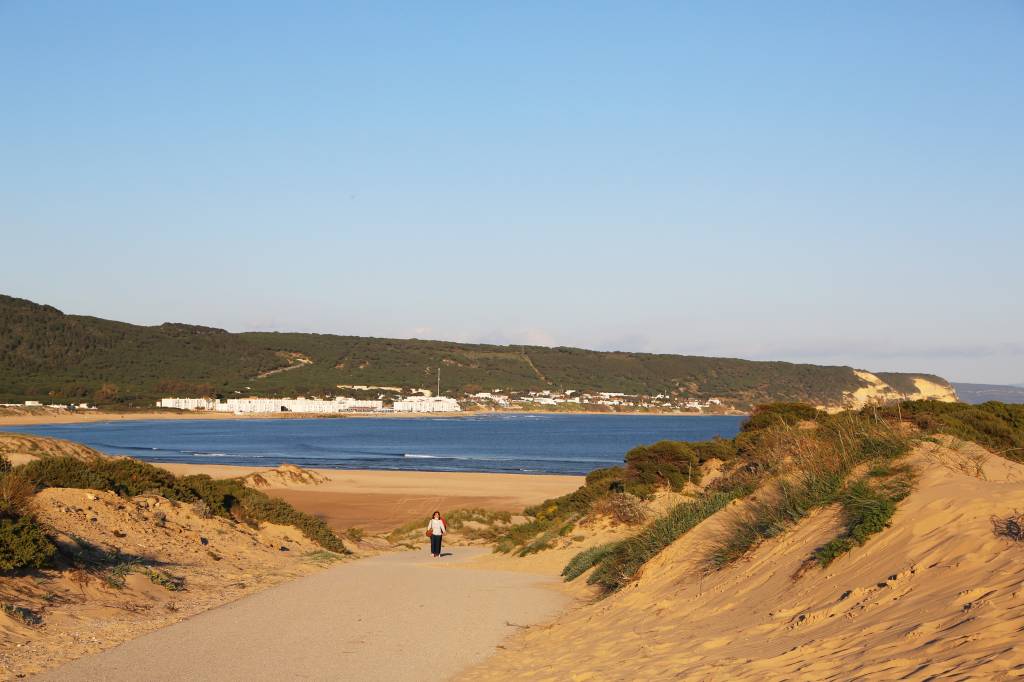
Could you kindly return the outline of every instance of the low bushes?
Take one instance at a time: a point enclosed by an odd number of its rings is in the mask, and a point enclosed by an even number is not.
[[[1000,455],[1017,462],[1024,462],[1024,404],[1009,404],[992,401],[977,405],[957,403],[930,401],[909,401],[880,409],[880,414],[889,419],[902,419],[910,422],[926,433],[944,433],[966,441],[972,441]]]
[[[640,524],[647,519],[647,513],[642,500],[638,497],[630,493],[612,493],[594,505],[594,511],[610,516],[621,523],[632,525]]]
[[[30,480],[19,473],[14,472],[0,473],[0,518],[8,518],[12,519],[31,514],[33,497],[35,492],[35,487]]]
[[[730,460],[738,456],[734,440],[715,438],[708,441],[691,443],[665,440],[631,449],[625,456],[625,466],[595,469],[586,476],[586,484],[573,492],[526,509],[524,514],[534,517],[530,522],[512,527],[496,539],[496,552],[510,552],[520,548],[521,556],[550,547],[557,536],[567,534],[578,520],[593,510],[595,503],[601,502],[603,511],[625,523],[641,523],[645,518],[639,500],[650,499],[660,486],[679,491],[688,481],[698,485],[702,479],[702,465],[711,459]]]
[[[296,527],[308,538],[326,549],[339,553],[348,553],[342,542],[321,519],[299,511],[286,502],[247,487],[239,479],[214,479],[205,475],[195,475],[178,478],[169,472],[144,462],[127,458],[98,459],[87,461],[70,457],[51,457],[37,460],[19,468],[20,472],[38,488],[56,487],[110,490],[124,496],[155,494],[180,502],[205,505],[204,512],[252,524],[267,522]]]
[[[751,432],[779,425],[793,426],[800,422],[814,420],[824,415],[825,413],[810,405],[802,403],[790,403],[780,402],[756,406],[752,411],[750,417],[741,425],[741,432]]]
[[[6,459],[0,458],[8,466],[0,466],[0,570],[7,571],[28,568],[39,568],[46,564],[53,556],[56,551],[45,530],[37,520],[32,509],[32,499],[35,489],[31,482],[23,476],[11,469]]]
[[[637,446],[627,452],[625,456],[626,466],[626,479],[648,486],[664,486],[676,491],[681,490],[685,484],[690,482],[699,484],[701,479],[700,465],[701,461],[696,451],[686,442],[662,440],[652,444]]]
[[[323,520],[297,510],[285,501],[267,496],[257,491],[247,489],[241,501],[241,508],[245,517],[252,520],[292,526],[298,529],[309,539],[315,542],[325,549],[340,554],[350,553],[343,543],[327,525]]]
[[[53,556],[56,550],[42,526],[32,516],[23,516],[18,518],[0,518],[0,570],[6,571],[25,568],[39,568],[45,565]]]

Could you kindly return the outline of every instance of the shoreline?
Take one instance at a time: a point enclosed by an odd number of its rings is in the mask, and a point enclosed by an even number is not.
[[[711,414],[684,412],[648,412],[560,411],[538,410],[477,410],[457,412],[417,413],[349,413],[330,414],[274,413],[242,414],[197,411],[193,412],[166,410],[157,411],[153,410],[123,412],[112,412],[100,410],[71,412],[46,408],[41,412],[27,408],[24,413],[10,413],[0,408],[0,430],[5,426],[25,426],[43,424],[71,424],[128,421],[249,420],[290,419],[369,419],[466,418],[476,416],[510,415],[593,416],[721,417],[726,416],[746,417],[748,413]]]

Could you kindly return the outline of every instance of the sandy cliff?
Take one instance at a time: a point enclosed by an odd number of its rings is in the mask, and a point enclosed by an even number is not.
[[[854,374],[866,384],[861,387],[845,393],[842,406],[820,406],[833,412],[843,409],[859,409],[872,404],[878,404],[902,400],[936,400],[944,402],[954,402],[958,400],[955,389],[946,382],[941,383],[931,378],[920,376],[911,377],[916,392],[900,391],[873,373],[861,370],[854,370]]]

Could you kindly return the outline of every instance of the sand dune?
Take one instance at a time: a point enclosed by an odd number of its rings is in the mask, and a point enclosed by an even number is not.
[[[103,650],[144,633],[291,578],[320,571],[323,565],[309,558],[322,550],[294,528],[264,523],[259,530],[218,517],[203,518],[188,505],[174,504],[153,494],[126,499],[109,492],[51,488],[36,494],[36,506],[41,521],[53,530],[56,542],[70,553],[81,555],[84,568],[51,569],[0,578],[0,602],[28,610],[42,621],[38,624],[26,623],[11,614],[0,612],[0,680],[33,673],[72,659]],[[111,568],[120,562],[143,562],[122,576],[123,584],[113,584]],[[154,580],[153,575],[183,578],[185,590],[176,591]],[[101,554],[105,555],[104,568],[87,568]]]
[[[926,444],[913,457],[922,474],[917,491],[902,503],[891,528],[823,569],[812,569],[797,579],[792,578],[812,550],[835,535],[839,521],[834,510],[813,514],[793,531],[763,544],[747,560],[705,575],[706,549],[730,513],[719,514],[687,534],[646,566],[640,579],[617,594],[567,614],[551,626],[526,633],[488,662],[463,674],[465,680],[535,679],[612,680],[643,679],[924,679],[932,677],[999,679],[1024,672],[1024,651],[1015,645],[1024,624],[1024,546],[995,536],[992,517],[1005,516],[1024,506],[1024,468],[969,446],[955,449]]]
[[[123,498],[110,492],[48,487],[34,496],[39,521],[52,532],[62,551],[79,557],[78,563],[0,579],[0,602],[19,611],[0,610],[0,680],[30,674],[96,652],[283,581],[322,570],[325,564],[339,559],[304,537],[297,528],[264,523],[257,529],[219,517],[209,517],[190,504],[174,503],[154,494]],[[578,487],[582,478],[477,474],[432,474],[416,472],[314,471],[285,467],[271,473],[257,469],[269,494],[286,496],[311,512],[328,517],[339,531],[354,525],[381,531],[426,516],[435,508],[497,505],[512,511]],[[510,629],[506,621],[525,623],[545,613],[557,600],[546,592],[539,599],[527,598],[538,578],[521,575],[506,579],[476,569],[441,580],[446,593],[434,595],[426,617],[418,610],[407,615],[429,632],[438,622],[463,628],[472,646],[459,648],[447,657],[450,661],[424,670],[451,672],[484,656]],[[305,619],[318,607],[327,628],[377,628],[364,633],[370,645],[364,656],[366,662],[393,642],[389,624],[401,621],[402,602],[414,603],[433,567],[428,563],[426,574],[417,562],[427,558],[424,550],[407,574],[397,569],[393,582],[385,581],[387,570],[373,562],[329,586],[337,594],[312,596],[294,607],[295,619]],[[78,444],[40,436],[0,436],[0,449],[18,462],[64,454],[87,459],[106,456]],[[255,471],[247,468],[168,465],[176,474],[206,473],[219,477],[243,477]],[[437,631],[435,639],[421,640],[418,630],[399,634],[394,642],[409,647],[447,641],[450,631]],[[396,549],[378,537],[359,542],[345,541],[363,556]],[[380,671],[401,660],[409,671],[424,664],[420,648],[407,648],[400,658],[381,664]],[[281,609],[257,614],[269,636],[280,634]],[[275,668],[257,668],[275,680],[292,670],[283,664]],[[133,562],[123,573],[123,584],[113,584],[116,565]],[[185,591],[176,591],[161,580],[184,578]],[[232,670],[222,666],[212,679],[233,679]],[[333,658],[323,658],[324,672],[339,669]],[[445,603],[459,605],[460,614],[446,614]],[[131,664],[132,679],[140,679],[138,662]],[[373,579],[364,584],[348,577],[365,575]],[[309,658],[311,650],[296,648],[295,655]],[[163,669],[180,679],[180,666]],[[384,590],[392,605],[381,611]],[[334,596],[337,610],[323,611]],[[65,679],[63,667],[53,679]],[[413,542],[425,542],[417,532]]]

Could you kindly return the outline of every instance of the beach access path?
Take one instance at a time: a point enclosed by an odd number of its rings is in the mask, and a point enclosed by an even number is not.
[[[285,583],[148,634],[101,653],[78,660],[38,676],[39,680],[361,680],[446,680],[490,655],[501,641],[522,627],[552,618],[569,602],[567,596],[551,586],[557,579],[530,574],[479,569],[465,563],[488,549],[455,547],[443,550],[451,555],[434,560],[427,550],[389,554],[340,564],[316,574]]]

